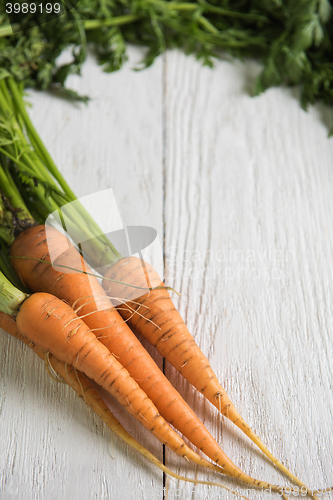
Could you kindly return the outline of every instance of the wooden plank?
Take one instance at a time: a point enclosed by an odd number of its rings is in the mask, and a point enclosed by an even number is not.
[[[143,499],[161,500],[162,473],[116,439],[90,414],[83,402],[79,400],[69,388],[55,382],[47,375],[43,364],[32,352],[1,331],[1,366],[0,375],[1,421],[0,468],[2,477],[0,495],[2,500],[20,499],[83,500],[114,498]],[[111,75],[103,73],[91,56],[84,67],[82,77],[71,77],[68,82],[69,86],[92,98],[88,106],[68,103],[46,93],[31,92],[29,99],[33,105],[30,114],[35,125],[51,154],[70,185],[80,197],[109,187],[113,187],[124,224],[146,224],[162,232],[162,61],[157,61],[153,67],[143,72],[135,72],[131,69],[143,55],[140,51],[130,48],[130,63],[121,72]],[[114,404],[114,413],[136,438],[162,460],[162,446],[131,417],[127,417],[119,406]]]
[[[176,302],[191,331],[241,414],[279,459],[312,488],[322,488],[333,483],[331,462],[332,438],[332,327],[333,173],[332,166],[333,142],[327,138],[327,123],[332,123],[332,112],[319,107],[306,114],[300,107],[294,90],[272,89],[258,98],[250,98],[248,89],[261,68],[252,62],[245,63],[221,61],[211,70],[173,50],[165,58],[165,165],[166,197],[165,210],[167,283],[183,294]],[[252,476],[279,484],[288,483],[234,426],[223,419],[167,365],[167,374],[201,417],[226,453],[235,463]],[[231,494],[170,482],[167,500],[234,498]],[[166,451],[167,464],[192,476],[192,468],[183,465]],[[225,483],[247,494],[245,485],[225,479]],[[251,498],[271,498],[268,494],[249,492]],[[200,472],[197,477],[204,478],[207,474]]]

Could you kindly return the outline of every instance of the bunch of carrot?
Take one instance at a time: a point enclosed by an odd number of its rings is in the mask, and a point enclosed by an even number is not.
[[[48,214],[76,198],[56,168],[30,121],[22,100],[22,93],[12,79],[0,81],[0,97],[6,125],[4,139],[0,144],[0,190],[2,194],[2,208],[0,268],[9,280],[2,275],[2,291],[0,297],[0,311],[15,318],[17,331],[6,315],[0,316],[0,326],[31,344],[40,352],[49,353],[52,366],[77,389],[74,370],[64,377],[68,365],[94,380],[116,398],[126,409],[164,444],[179,455],[212,471],[237,478],[248,484],[281,492],[285,498],[284,489],[250,477],[239,469],[224,453],[200,420],[166,378],[132,332],[139,332],[202,394],[225,416],[241,429],[286,476],[315,500],[317,492],[312,492],[279,461],[274,457],[236,410],[173,304],[168,289],[151,266],[133,257],[123,258],[105,237],[94,239],[89,256],[93,266],[106,259],[110,264],[105,270],[101,286],[94,272],[66,236],[54,228],[45,228],[43,222]],[[81,206],[77,205],[71,220],[71,230],[93,234],[94,222]],[[187,445],[170,424],[184,436],[210,460],[204,459]],[[147,457],[160,467],[160,463],[145,451]],[[119,428],[113,419],[111,427]],[[78,381],[85,376],[78,374]]]
[[[98,392],[92,385],[88,378],[72,366],[62,362],[54,356],[46,356],[40,349],[25,338],[18,329],[16,322],[12,316],[4,313],[0,311],[0,322],[1,328],[24,343],[31,348],[39,357],[47,362],[47,369],[50,370],[50,366],[56,376],[56,380],[69,384],[74,390],[85,402],[113,433],[148,460],[169,476],[182,481],[198,484],[206,484],[223,488],[235,494],[233,490],[222,484],[205,481],[196,480],[183,477],[173,472],[163,464],[151,453],[131,436],[114,416]],[[246,498],[241,495],[237,494],[242,498]]]

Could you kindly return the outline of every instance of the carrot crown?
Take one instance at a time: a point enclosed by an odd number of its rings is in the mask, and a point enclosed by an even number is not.
[[[15,316],[20,306],[23,302],[29,295],[21,291],[11,284],[9,280],[0,271],[0,311],[1,311],[12,316]]]

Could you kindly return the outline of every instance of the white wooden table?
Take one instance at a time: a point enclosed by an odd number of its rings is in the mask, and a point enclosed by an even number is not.
[[[332,463],[333,437],[333,310],[333,139],[327,139],[327,125],[333,126],[332,112],[319,105],[306,113],[299,107],[297,89],[273,89],[254,99],[248,93],[260,68],[256,63],[220,61],[212,71],[178,52],[169,52],[144,72],[131,71],[142,55],[138,49],[130,48],[130,63],[121,71],[112,75],[103,73],[91,56],[85,65],[82,78],[72,76],[67,85],[93,98],[88,106],[72,104],[45,93],[31,92],[31,117],[61,171],[79,197],[112,186],[125,224],[156,227],[164,244],[167,283],[183,294],[176,302],[187,323],[243,417],[287,466],[313,489],[333,484]],[[118,440],[89,411],[70,389],[50,379],[40,359],[17,341],[1,331],[0,384],[0,442],[1,500],[144,500],[227,499],[236,497],[220,489],[167,481],[163,498],[163,474]],[[233,425],[225,421],[167,365],[166,373],[198,413],[230,458],[250,475],[283,485],[287,481]],[[114,413],[146,447],[163,460],[163,449],[114,403]],[[165,451],[165,463],[175,471],[195,478],[196,470]],[[270,498],[274,495],[248,491],[242,484],[225,478],[224,482],[252,498]],[[214,477],[197,470],[197,478]],[[149,350],[161,365],[161,358]]]

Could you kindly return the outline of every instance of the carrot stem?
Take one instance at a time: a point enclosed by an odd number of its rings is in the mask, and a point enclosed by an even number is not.
[[[84,20],[83,23],[84,30],[88,31],[96,29],[103,27],[120,26],[134,22],[139,20],[144,16],[135,14],[127,14],[127,15],[112,17],[104,19],[100,19]],[[3,37],[9,36],[14,34],[13,29],[17,29],[18,25],[14,24],[12,25],[6,25],[0,27],[0,38]]]
[[[22,303],[28,296],[27,294],[19,290],[13,285],[10,282],[4,275],[1,271],[0,273],[0,311],[7,314],[14,315]]]
[[[143,15],[129,14],[122,16],[112,17],[104,19],[88,20],[83,21],[83,25],[85,30],[91,30],[103,27],[119,26],[131,23],[140,20]]]
[[[8,86],[11,90],[14,102],[23,120],[29,137],[33,146],[40,156],[43,161],[48,167],[48,169],[71,201],[76,200],[76,197],[59,171],[53,161],[43,142],[33,126],[22,99],[18,87],[13,78],[8,78],[7,81]]]
[[[0,28],[0,37],[2,37],[9,36],[13,34],[13,30],[11,26],[12,25],[6,25],[1,27]]]
[[[6,78],[0,81],[0,108],[6,122],[7,129],[13,138],[12,144],[0,145],[0,151],[12,161],[23,175],[27,174],[30,178],[28,182],[30,193],[29,200],[31,204],[31,198],[37,198],[33,204],[44,223],[47,216],[65,205],[68,213],[67,222],[73,235],[79,235],[84,240],[93,239],[91,247],[87,248],[88,256],[92,260],[102,256],[109,262],[116,262],[121,256],[78,200],[60,173],[34,127],[26,110],[23,100],[23,93],[13,78]],[[7,188],[5,177],[0,184],[3,191]],[[31,142],[27,142],[26,134]],[[75,204],[69,204],[75,200]]]
[[[5,171],[4,167],[0,164],[0,184],[3,188],[3,191],[6,197],[10,200],[10,204],[14,207],[20,209],[20,218],[23,220],[29,219],[33,222],[33,219],[26,206],[21,195],[14,182],[8,170]]]

